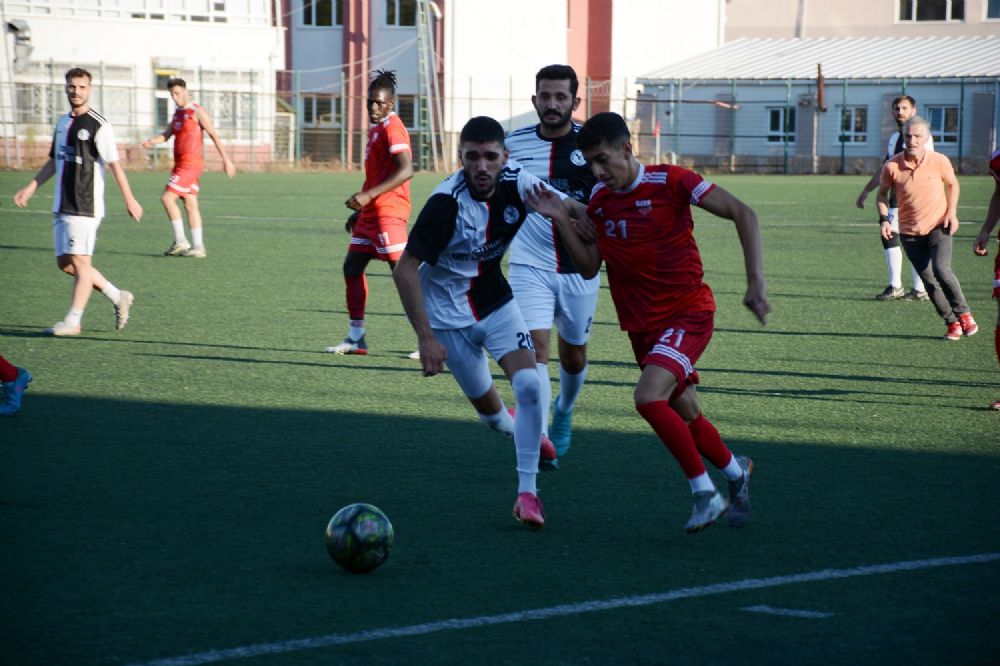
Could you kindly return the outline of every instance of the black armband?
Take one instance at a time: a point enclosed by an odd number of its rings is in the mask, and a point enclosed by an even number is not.
[[[879,224],[880,224],[884,222],[889,222],[889,217],[886,215],[879,215]]]

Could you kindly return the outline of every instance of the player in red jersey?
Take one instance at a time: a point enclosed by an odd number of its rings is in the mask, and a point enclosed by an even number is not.
[[[365,179],[362,190],[354,194],[344,203],[355,212],[348,220],[347,228],[352,234],[348,251],[343,265],[348,313],[350,318],[348,335],[341,343],[325,348],[327,352],[339,354],[367,354],[368,348],[365,339],[365,310],[368,290],[365,270],[372,257],[387,262],[393,270],[407,243],[407,220],[411,210],[409,181],[413,175],[409,135],[403,122],[394,110],[396,83],[395,72],[387,70],[377,70],[369,86],[367,105],[371,126],[365,157]]]
[[[576,265],[585,279],[597,274],[602,262],[606,263],[608,282],[621,326],[629,335],[635,356],[642,372],[634,393],[635,406],[677,460],[688,479],[694,498],[694,509],[686,528],[690,534],[702,530],[728,511],[730,525],[745,525],[750,512],[749,483],[754,464],[747,456],[734,456],[723,442],[716,428],[702,415],[695,389],[698,379],[694,366],[713,334],[715,304],[711,289],[704,283],[701,258],[692,233],[691,203],[735,223],[742,246],[748,282],[744,303],[763,324],[770,309],[766,296],[761,239],[755,212],[737,198],[686,169],[668,165],[642,166],[633,154],[628,128],[620,115],[604,111],[587,120],[576,139],[597,180],[586,212],[593,224],[571,221],[548,193],[538,191],[529,204],[555,220]],[[702,455],[723,472],[729,484],[728,500],[720,495],[706,471]]]
[[[985,221],[974,243],[974,253],[980,256],[987,256],[989,239],[1000,218],[1000,148],[992,154],[989,164],[989,169],[995,180],[995,187],[991,197]],[[1000,252],[999,250],[995,259],[994,268],[993,297],[997,301],[998,307],[997,322],[995,332],[995,346],[998,362],[1000,362]],[[1000,411],[1000,399],[991,404],[991,409]]]
[[[147,148],[174,138],[174,167],[161,199],[174,233],[174,241],[164,255],[203,258],[207,257],[203,239],[203,222],[198,204],[199,182],[204,166],[203,149],[204,134],[208,134],[220,155],[225,173],[231,178],[236,175],[235,165],[228,156],[206,110],[191,100],[185,81],[179,78],[170,78],[166,86],[177,107],[171,122],[161,135],[143,141],[142,147]],[[192,239],[190,244],[185,235],[182,215],[177,202],[178,198],[182,199],[187,210]]]

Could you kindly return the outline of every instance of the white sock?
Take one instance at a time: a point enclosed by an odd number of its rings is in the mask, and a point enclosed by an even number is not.
[[[884,253],[889,275],[889,284],[894,288],[902,288],[901,272],[902,268],[902,250],[899,246],[884,249]]]
[[[919,274],[911,264],[911,272],[913,280],[914,288],[917,292],[922,292],[926,291],[926,289]]]
[[[516,418],[514,420],[514,437],[520,488],[526,484],[534,486],[534,477],[537,473],[540,455],[542,416],[541,407],[539,403],[539,379],[537,369],[521,369],[514,373],[511,382],[517,406]],[[533,492],[533,490],[519,490],[519,492]],[[526,475],[531,475],[530,481]]]
[[[744,473],[743,469],[739,464],[735,456],[731,456],[730,462],[723,468],[721,470],[727,480],[732,481],[740,480]]]
[[[688,479],[692,493],[703,492],[714,492],[717,490],[707,472],[705,472],[696,477]]]
[[[560,364],[560,394],[557,401],[557,406],[560,411],[565,413],[570,412],[574,409],[576,400],[585,382],[589,367],[589,365],[585,365],[584,369],[580,372],[576,374],[569,374]]]
[[[119,305],[121,298],[121,291],[111,283],[107,282],[106,286],[100,291],[115,305]]]
[[[547,437],[548,431],[548,413],[552,398],[552,392],[551,381],[549,375],[548,364],[536,363],[536,368],[539,375],[539,404],[542,411],[542,431]]]
[[[518,469],[518,477],[519,481],[518,486],[518,494],[526,492],[533,494],[537,496],[537,487],[536,483],[537,477],[537,472],[534,473],[522,472]]]
[[[192,244],[194,248],[203,248],[203,228],[199,227],[200,228],[192,228],[191,231],[192,240]]]
[[[64,320],[68,325],[77,326],[81,325],[84,310],[78,310],[70,308]]]
[[[349,338],[353,341],[359,341],[365,334],[365,320],[351,320],[349,326]]]
[[[509,413],[505,405],[501,401],[501,410],[495,414],[490,415],[479,413],[478,415],[481,421],[494,430],[510,437],[514,436],[514,419]]]
[[[187,242],[185,235],[183,223],[183,219],[171,219],[170,223],[173,229],[175,242],[179,244],[182,244]]]

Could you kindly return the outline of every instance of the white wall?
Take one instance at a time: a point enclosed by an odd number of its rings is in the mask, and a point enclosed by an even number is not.
[[[445,129],[450,132],[457,132],[471,116],[486,115],[494,117],[508,129],[538,121],[529,99],[534,92],[534,74],[548,64],[565,63],[567,55],[567,8],[565,0],[445,0]]]

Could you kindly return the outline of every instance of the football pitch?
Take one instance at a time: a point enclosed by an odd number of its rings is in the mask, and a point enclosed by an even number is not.
[[[721,176],[711,178],[753,206],[761,221],[772,316],[764,328],[740,305],[746,279],[733,225],[696,210],[696,234],[719,308],[714,339],[699,363],[701,406],[733,449],[755,459],[752,522],[741,530],[719,525],[691,537],[682,529],[692,509],[688,487],[677,465],[631,406],[637,371],[605,286],[590,340],[590,372],[576,409],[573,444],[560,469],[538,478],[548,522],[535,533],[510,518],[517,487],[512,443],[481,425],[449,374],[425,379],[407,355],[416,345],[385,265],[373,263],[369,272],[368,356],[333,356],[321,350],[345,337],[347,322],[341,266],[347,244],[344,201],[362,182],[361,174],[207,174],[202,183],[208,259],[164,258],[172,236],[158,200],[166,173],[132,173],[131,182],[147,213],[139,226],[128,219],[112,181],[94,262],[114,284],[137,294],[129,326],[116,333],[112,307],[99,293],[92,296],[79,338],[49,338],[40,332],[66,314],[71,281],[57,270],[51,248],[51,182],[21,211],[10,200],[31,174],[0,172],[0,354],[35,374],[20,414],[0,421],[0,663],[7,664],[591,664],[995,664],[1000,646],[1000,530],[992,512],[1000,486],[1000,415],[986,409],[1000,394],[993,340],[992,262],[970,251],[993,187],[988,177],[964,177],[953,264],[982,332],[954,343],[941,340],[945,327],[929,303],[874,301],[887,282],[873,206],[853,207],[865,177]],[[391,558],[371,575],[352,575],[338,568],[326,553],[323,528],[338,508],[355,501],[376,504],[392,519],[396,538]],[[441,176],[420,174],[413,180],[414,215]],[[500,393],[511,403],[510,387],[493,365]]]

